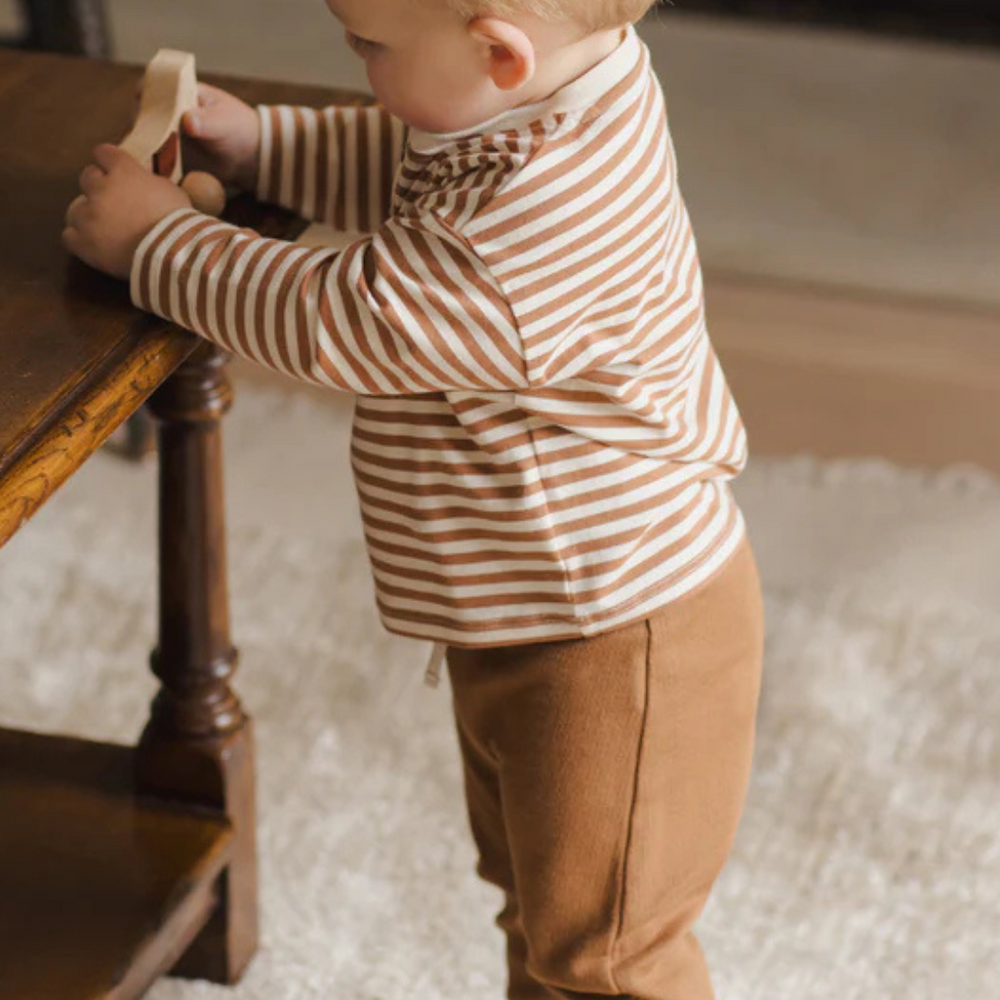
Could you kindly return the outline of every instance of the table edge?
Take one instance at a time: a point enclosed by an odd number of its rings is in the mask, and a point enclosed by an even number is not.
[[[100,373],[88,380],[78,393],[68,397],[51,424],[24,441],[24,445],[7,456],[0,470],[0,548],[44,505],[48,499],[167,378],[175,371],[200,343],[199,337],[178,327],[166,325],[143,335],[141,340],[109,355]]]

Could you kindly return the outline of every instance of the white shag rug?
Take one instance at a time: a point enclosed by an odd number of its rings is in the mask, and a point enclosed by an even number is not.
[[[976,467],[907,471],[881,461],[832,462],[754,457],[735,487],[751,531],[764,584],[767,622],[765,673],[754,774],[735,849],[698,926],[721,1000],[984,1000],[997,995],[1000,912],[1000,481]],[[236,686],[258,728],[262,945],[241,983],[231,990],[201,981],[161,980],[148,1000],[502,1000],[504,979],[502,935],[492,922],[501,894],[478,880],[465,814],[446,674],[437,692],[421,684],[425,645],[385,635],[375,616],[364,550],[355,530],[307,514],[331,509],[326,491],[346,490],[345,427],[311,397],[245,386],[227,423],[227,478],[233,631],[243,655]],[[135,467],[99,453],[0,554],[0,724],[133,743],[156,686],[145,665],[154,630],[154,466]]]

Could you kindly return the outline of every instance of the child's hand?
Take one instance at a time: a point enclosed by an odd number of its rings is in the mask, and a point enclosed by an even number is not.
[[[152,228],[167,215],[179,208],[191,208],[191,202],[186,193],[167,179],[151,174],[127,153],[113,145],[103,144],[94,149],[94,162],[86,167],[80,175],[81,195],[72,202],[67,212],[62,238],[65,248],[90,265],[115,277],[125,279],[129,277],[134,254],[139,244]]]
[[[182,130],[185,140],[183,153],[185,171],[202,170],[214,175],[225,184],[233,184],[252,193],[256,185],[260,144],[260,123],[256,111],[247,104],[225,91],[206,84],[198,84],[198,110],[186,112],[182,120]]]

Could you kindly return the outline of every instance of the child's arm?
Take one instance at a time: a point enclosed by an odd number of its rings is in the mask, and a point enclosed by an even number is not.
[[[261,132],[260,156],[256,192],[259,199],[287,207],[308,219],[322,221],[341,231],[372,233],[390,215],[393,183],[405,146],[406,126],[381,107],[329,107],[322,110],[283,106],[261,106],[257,108]]]
[[[223,180],[255,193],[259,199],[285,206],[308,219],[321,221],[345,231],[372,232],[390,214],[393,183],[405,146],[406,126],[379,106],[312,108],[264,105],[253,108],[227,92],[203,83],[198,87],[198,108],[184,116],[185,155],[194,169],[206,170]]]
[[[359,239],[343,250],[309,249],[259,235],[181,208],[162,219],[141,242],[131,264],[132,301],[250,359],[300,379],[362,394],[399,395],[463,389],[502,391],[527,387],[525,363],[517,321],[490,271],[465,239],[435,215],[390,218],[370,237]]]

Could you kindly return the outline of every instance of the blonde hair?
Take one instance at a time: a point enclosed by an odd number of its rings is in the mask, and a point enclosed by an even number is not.
[[[529,13],[549,22],[572,21],[586,34],[611,29],[639,21],[657,2],[657,0],[445,0],[447,7],[462,17],[467,19],[487,13],[503,17],[512,17],[518,14]]]

